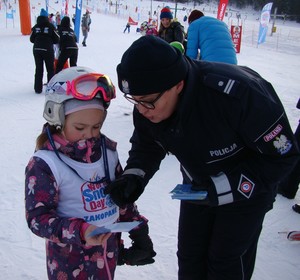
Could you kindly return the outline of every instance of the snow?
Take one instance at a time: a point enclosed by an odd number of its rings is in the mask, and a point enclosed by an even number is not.
[[[0,110],[1,123],[0,198],[1,224],[0,239],[0,279],[46,280],[46,270],[44,240],[32,234],[26,225],[24,211],[24,170],[34,150],[36,137],[40,132],[44,121],[42,117],[44,94],[38,95],[34,93],[33,84],[35,66],[29,36],[21,35],[18,8],[17,4],[14,26],[12,20],[8,20],[6,28],[4,4],[0,11],[0,48],[1,58],[0,71],[1,75]],[[271,38],[269,31],[266,43],[257,47],[256,43],[259,23],[257,12],[242,12],[243,30],[241,52],[238,56],[239,64],[251,67],[272,83],[284,105],[292,127],[295,131],[299,118],[299,111],[295,107],[299,97],[300,87],[299,73],[300,65],[300,34],[299,23],[276,21],[277,30]],[[177,279],[177,269],[176,246],[179,202],[170,198],[169,191],[181,180],[178,163],[173,156],[168,156],[137,202],[140,212],[149,219],[150,231],[157,254],[154,264],[142,267],[131,267],[127,266],[117,267],[115,279],[122,280],[150,279],[169,280]],[[292,211],[291,206],[300,201],[300,192],[293,201],[278,195],[273,210],[267,213],[258,248],[256,266],[252,280],[290,280],[299,279],[299,269],[300,243],[288,241],[285,236],[277,233],[283,231],[300,230],[300,215]],[[80,43],[78,65],[89,67],[110,76],[117,87],[116,67],[122,55],[132,42],[140,37],[133,25],[130,33],[122,34],[129,14],[136,21],[136,16],[132,11],[135,6],[142,5],[139,23],[147,19],[146,15],[151,1],[132,1],[127,11],[123,9],[118,11],[118,15],[102,12],[108,10],[105,1],[92,7],[92,23],[86,49]],[[118,90],[116,99],[112,103],[102,132],[117,141],[119,154],[122,164],[125,164],[130,146],[129,141],[133,128],[131,115],[132,105],[123,98],[122,93]],[[35,6],[37,15],[44,2],[35,0],[30,4]],[[186,12],[178,11],[178,17],[181,21]],[[153,2],[154,11],[163,2]],[[213,12],[213,8],[205,7],[206,14]],[[229,23],[237,20],[225,17],[224,21]],[[50,0],[50,5],[59,9],[54,2]],[[70,1],[69,10],[75,1]],[[34,22],[34,13],[32,13],[32,25]]]

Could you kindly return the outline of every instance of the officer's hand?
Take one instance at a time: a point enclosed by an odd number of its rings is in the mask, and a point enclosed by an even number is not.
[[[143,192],[145,187],[143,182],[143,178],[137,175],[128,174],[124,175],[123,175],[114,181],[112,182],[105,188],[104,193],[106,194],[110,194],[110,195],[112,199],[119,207],[124,208],[125,205],[131,203],[135,202],[138,198]]]

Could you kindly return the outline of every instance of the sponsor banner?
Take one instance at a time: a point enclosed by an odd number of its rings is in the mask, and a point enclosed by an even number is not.
[[[271,2],[267,4],[263,7],[263,8],[261,12],[260,21],[259,33],[258,38],[258,44],[264,43],[265,42],[268,26],[268,25],[270,18],[270,14],[272,6],[273,3]]]
[[[221,20],[222,21],[224,17],[226,11],[227,3],[228,5],[228,0],[220,0],[218,8],[217,19]]]
[[[77,40],[77,44],[79,42],[80,28],[81,18],[82,4],[82,0],[76,0],[76,4],[75,19],[74,31],[76,35],[78,42]]]
[[[236,26],[232,25],[231,28],[231,34],[235,49],[236,53],[240,53],[241,44],[242,32],[242,26]]]

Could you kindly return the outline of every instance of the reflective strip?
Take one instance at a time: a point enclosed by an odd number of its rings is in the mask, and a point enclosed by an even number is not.
[[[132,169],[128,169],[123,172],[123,175],[130,174],[139,176],[143,178],[145,176],[145,172],[141,169],[135,168],[130,168]]]
[[[228,94],[229,94],[235,82],[235,80],[232,80],[230,78],[224,90],[225,93]]]
[[[229,193],[229,194],[218,196],[219,205],[221,205],[228,204],[233,202],[233,197],[232,193]]]
[[[229,181],[226,175],[227,174],[221,173],[217,176],[212,176],[211,178],[215,186],[216,191],[218,196],[219,205],[227,204],[233,202],[233,197]]]

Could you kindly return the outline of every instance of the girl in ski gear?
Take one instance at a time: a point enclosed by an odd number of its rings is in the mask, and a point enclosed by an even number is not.
[[[100,132],[111,100],[115,97],[115,89],[109,78],[90,69],[82,67],[72,67],[63,70],[52,78],[47,87],[44,111],[44,117],[47,121],[41,134],[37,139],[36,151],[26,167],[25,190],[26,217],[28,225],[32,232],[46,240],[46,251],[48,279],[91,279],[106,280],[113,279],[117,264],[141,265],[153,263],[155,254],[152,242],[148,234],[147,219],[140,215],[135,204],[127,204],[121,209],[111,200],[110,196],[104,194],[104,189],[110,181],[119,177],[122,171],[116,148],[116,143]],[[140,224],[129,232],[134,244],[128,249],[124,249],[120,233],[90,234],[97,228],[125,221],[140,221]]]

